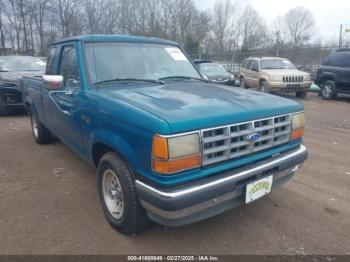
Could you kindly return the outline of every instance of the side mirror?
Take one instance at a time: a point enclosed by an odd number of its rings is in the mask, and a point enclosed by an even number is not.
[[[48,90],[59,90],[63,88],[63,76],[59,75],[44,75],[42,76],[43,82],[43,87]]]

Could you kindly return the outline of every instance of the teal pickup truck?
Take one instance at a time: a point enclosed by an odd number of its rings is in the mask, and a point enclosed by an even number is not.
[[[102,207],[107,219],[112,226],[122,233],[129,234],[142,230],[150,219],[166,226],[178,226],[208,218],[241,204],[247,204],[265,195],[291,178],[307,158],[307,150],[302,144],[304,129],[303,105],[295,101],[259,92],[213,84],[206,81],[183,50],[176,43],[162,39],[128,36],[110,36],[88,35],[59,41],[50,46],[45,76],[37,77],[24,77],[22,83],[24,102],[30,114],[34,139],[39,144],[49,143],[53,136],[57,137],[97,168],[97,185]]]

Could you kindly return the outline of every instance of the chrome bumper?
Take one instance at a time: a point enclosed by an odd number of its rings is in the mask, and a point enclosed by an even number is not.
[[[268,87],[270,91],[277,91],[288,92],[303,91],[307,91],[311,85],[312,83],[312,81],[304,81],[306,82],[297,83],[279,82],[269,82]],[[298,86],[300,87],[295,87]]]
[[[147,211],[150,218],[158,223],[170,226],[176,226],[190,223],[207,218],[244,203],[245,187],[247,184],[255,180],[271,174],[274,174],[273,188],[277,187],[291,178],[307,158],[307,149],[302,145],[296,149],[273,157],[239,169],[235,169],[206,179],[197,183],[180,187],[175,189],[159,189],[151,186],[139,180],[136,180],[136,189],[142,205]]]

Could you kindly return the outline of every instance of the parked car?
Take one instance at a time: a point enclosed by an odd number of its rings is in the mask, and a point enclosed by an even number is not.
[[[124,36],[106,36],[88,35],[55,42],[49,50],[46,74],[41,77],[24,77],[25,103],[31,114],[31,124],[35,141],[39,144],[50,143],[53,134],[97,168],[97,185],[102,207],[107,219],[112,226],[121,232],[129,234],[142,230],[150,219],[164,225],[173,226],[183,225],[210,217],[241,204],[247,204],[263,196],[290,179],[300,167],[307,157],[307,150],[302,144],[304,129],[303,104],[289,99],[242,89],[231,89],[204,80],[190,59],[176,43],[155,38]]]
[[[230,85],[234,85],[235,83],[235,79],[233,75],[227,71],[226,70],[223,66],[217,63],[215,63],[211,61],[198,60],[194,62],[198,67],[201,74],[205,76],[209,81],[220,84]]]
[[[339,94],[350,94],[350,50],[339,50],[330,54],[323,62],[317,73],[317,77],[315,83],[320,86],[321,90],[320,95],[325,99],[333,99]]]
[[[308,90],[312,83],[310,76],[308,73],[299,70],[288,60],[283,58],[273,57],[261,57],[263,58],[252,57],[244,60],[240,67],[239,76],[240,74],[240,86],[244,88],[256,88],[264,92],[278,92],[295,93],[297,98],[304,98],[307,96]]]
[[[29,56],[1,56],[0,59],[0,115],[5,115],[9,113],[12,109],[19,108],[24,108],[20,87],[20,82],[23,76],[39,76],[43,74],[45,69],[45,63],[41,60],[37,58]]]

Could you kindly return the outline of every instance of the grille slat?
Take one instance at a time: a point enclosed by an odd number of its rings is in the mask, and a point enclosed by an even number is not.
[[[302,83],[303,81],[303,76],[282,76],[282,81],[288,83]]]
[[[203,154],[203,165],[209,165],[234,158],[250,154],[262,150],[286,143],[290,140],[291,126],[291,115],[283,115],[264,119],[256,120],[248,122],[213,128],[209,129],[201,130]],[[257,140],[253,142],[248,139],[248,135],[257,133],[261,136]]]

